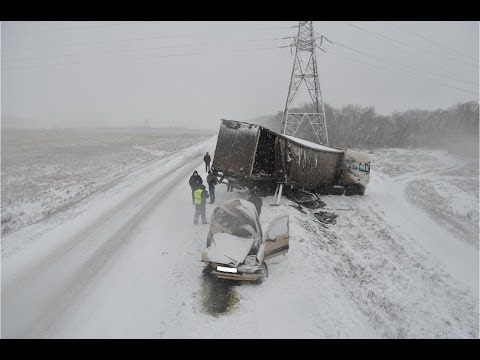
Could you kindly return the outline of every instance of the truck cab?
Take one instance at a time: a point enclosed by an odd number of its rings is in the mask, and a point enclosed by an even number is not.
[[[367,153],[346,149],[345,150],[345,167],[342,178],[342,182],[345,187],[345,195],[363,195],[368,184],[370,171],[370,160]]]

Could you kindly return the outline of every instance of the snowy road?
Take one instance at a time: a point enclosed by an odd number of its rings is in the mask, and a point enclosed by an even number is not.
[[[211,140],[194,149],[189,149],[179,163],[174,163],[157,170],[159,176],[148,174],[146,183],[127,193],[121,200],[99,199],[99,203],[106,202],[106,206],[93,206],[94,212],[68,222],[46,235],[18,256],[4,260],[2,266],[2,337],[14,337],[101,336],[103,329],[113,329],[126,336],[144,336],[153,334],[147,324],[152,312],[165,310],[165,317],[176,314],[167,306],[174,295],[171,290],[178,284],[177,268],[185,250],[185,239],[192,239],[192,211],[187,181],[194,169],[201,169],[199,159],[216,144]],[[127,321],[122,323],[122,316],[135,318],[136,322]],[[114,319],[108,319],[109,309],[114,315]],[[147,317],[145,325],[142,320],[142,314]],[[140,321],[138,329],[133,325]],[[143,283],[147,286],[139,289]]]
[[[434,176],[441,176],[442,173],[462,165],[447,164],[444,168],[411,174],[392,179],[385,177],[373,177],[372,185],[375,195],[373,209],[380,209],[385,220],[389,225],[401,233],[403,237],[407,237],[421,246],[436,259],[441,262],[443,267],[451,276],[467,285],[475,295],[479,293],[478,272],[479,256],[478,251],[468,244],[457,239],[436,222],[426,213],[408,202],[405,196],[405,189],[410,181],[418,179],[427,179]]]
[[[325,196],[326,208],[339,214],[336,225],[325,228],[315,221],[310,209],[306,215],[291,207],[286,198],[279,207],[269,207],[273,197],[266,197],[261,217],[262,227],[279,213],[290,213],[290,250],[288,254],[269,261],[269,278],[262,285],[246,284],[234,286],[211,282],[201,276],[200,253],[205,244],[208,225],[192,225],[193,209],[187,181],[194,169],[206,178],[201,156],[215,147],[215,138],[178,153],[170,160],[133,173],[123,181],[85,205],[81,214],[49,228],[31,226],[13,234],[5,239],[9,256],[2,256],[2,337],[9,338],[336,338],[397,338],[414,337],[463,338],[478,337],[478,249],[461,242],[424,212],[406,200],[404,191],[408,181],[431,175],[435,172],[420,171],[394,178],[373,172],[370,186],[365,196]],[[224,184],[217,187],[217,203],[228,198],[247,196],[245,192],[226,193]],[[37,238],[15,254],[11,249],[15,239]],[[439,170],[452,167],[451,158],[445,157]],[[207,219],[214,208],[207,204]]]

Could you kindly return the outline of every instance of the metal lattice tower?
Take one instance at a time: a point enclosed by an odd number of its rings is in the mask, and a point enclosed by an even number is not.
[[[318,76],[315,49],[317,45],[314,33],[312,21],[301,21],[299,24],[298,34],[291,45],[296,47],[295,56],[287,99],[284,114],[284,120],[282,126],[282,134],[295,136],[303,122],[308,121],[312,128],[318,144],[329,146],[324,106],[323,104]],[[314,112],[308,113],[299,113],[291,112],[290,108],[297,93],[303,82],[305,83],[311,98]]]

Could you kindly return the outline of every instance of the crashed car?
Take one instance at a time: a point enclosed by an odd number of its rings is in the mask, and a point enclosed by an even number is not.
[[[251,202],[241,199],[233,199],[222,202],[212,213],[206,249],[202,253],[202,262],[207,264],[203,272],[221,279],[238,280],[261,282],[268,276],[268,270],[265,260],[287,253],[289,248],[289,218],[288,214],[279,215],[271,221],[265,234],[263,235],[256,206]]]

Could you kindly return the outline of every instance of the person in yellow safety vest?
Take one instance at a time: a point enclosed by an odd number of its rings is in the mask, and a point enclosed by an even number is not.
[[[203,185],[199,185],[197,189],[194,192],[195,211],[194,220],[194,224],[198,224],[198,219],[200,215],[202,219],[202,224],[209,224],[206,220],[206,200],[209,196],[208,192],[206,191],[206,187]]]
[[[198,173],[197,171],[194,171],[192,176],[191,176],[189,180],[189,184],[191,188],[192,205],[194,205],[194,192],[198,187],[199,185],[203,184],[203,181],[201,177]]]

